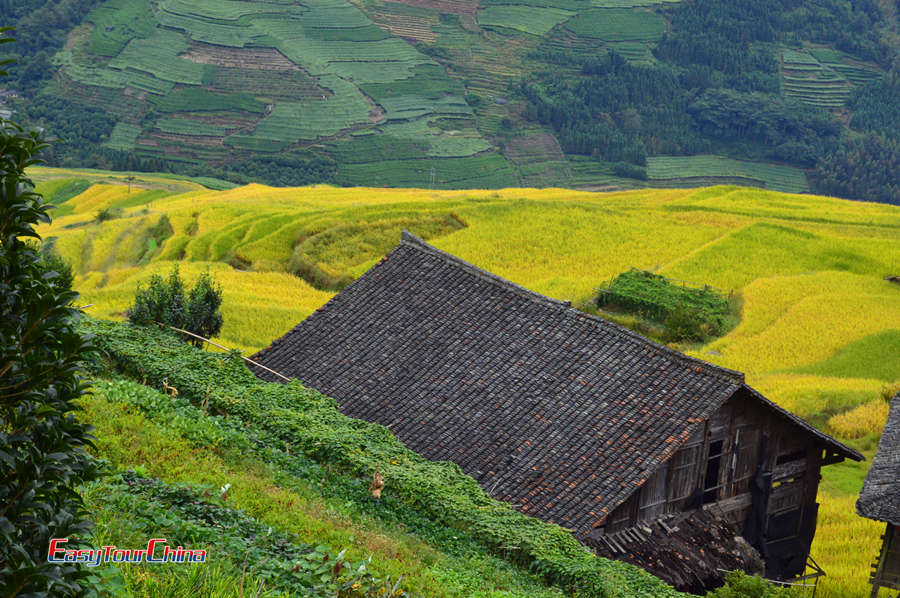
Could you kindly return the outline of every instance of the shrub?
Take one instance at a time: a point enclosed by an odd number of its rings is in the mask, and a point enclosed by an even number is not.
[[[706,598],[796,598],[798,593],[787,587],[780,587],[758,576],[751,576],[741,571],[731,571],[726,576],[726,582],[724,586],[706,594]]]
[[[98,477],[98,464],[83,451],[91,442],[90,427],[74,420],[75,400],[85,393],[86,384],[78,373],[84,357],[95,349],[75,327],[78,311],[68,306],[78,295],[69,289],[71,273],[60,272],[60,261],[42,255],[36,246],[25,239],[39,239],[33,225],[50,221],[48,207],[25,174],[26,168],[40,161],[36,157],[46,145],[39,132],[28,132],[11,122],[0,120],[0,311],[0,587],[4,596],[78,596],[86,593],[88,571],[82,567],[48,562],[47,554],[50,538],[69,538],[68,548],[80,547],[91,528],[75,486]]]
[[[223,320],[219,310],[222,300],[222,293],[220,285],[212,280],[208,268],[200,277],[189,293],[185,294],[185,287],[176,264],[168,278],[164,279],[158,275],[152,276],[148,287],[144,289],[139,285],[135,299],[135,303],[127,312],[128,318],[133,324],[146,326],[155,323],[171,326],[208,338],[215,336],[221,329]],[[195,346],[201,347],[204,341],[190,337],[189,342]]]
[[[702,318],[698,311],[691,309],[684,304],[679,304],[668,313],[663,323],[665,329],[663,336],[665,341],[672,342],[683,340],[699,341],[709,334],[710,327]]]
[[[614,307],[630,313],[635,313],[652,321],[663,324],[666,330],[664,336],[666,341],[701,340],[708,336],[720,336],[736,323],[737,302],[716,292],[709,285],[697,288],[674,283],[661,275],[633,268],[620,274],[597,294],[596,302],[598,307]]]

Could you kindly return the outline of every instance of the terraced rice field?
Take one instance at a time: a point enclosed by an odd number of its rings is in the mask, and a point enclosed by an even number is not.
[[[548,32],[555,26],[573,16],[576,12],[556,8],[527,6],[505,5],[501,6],[488,6],[478,12],[478,23],[483,27],[490,27],[514,29],[531,35],[542,36]]]
[[[302,4],[272,0],[249,2],[233,0],[161,0],[156,3],[110,0],[89,14],[93,35],[56,56],[62,91],[74,100],[109,105],[113,113],[128,119],[116,128],[106,147],[177,161],[220,164],[246,159],[249,151],[271,154],[299,145],[341,137],[352,144],[361,128],[382,135],[380,124],[407,124],[392,130],[391,135],[421,135],[397,140],[425,148],[418,157],[469,157],[491,148],[475,127],[471,108],[465,103],[463,86],[411,44],[376,25],[366,13],[347,0],[310,0]],[[425,9],[393,3],[388,13],[407,21],[393,20],[393,27],[408,38],[434,40],[438,35],[429,28],[440,23],[438,15]],[[424,122],[449,117],[459,119],[446,134],[433,130]],[[410,93],[405,90],[412,79],[442,93]]]
[[[823,108],[839,108],[846,104],[853,87],[841,73],[833,69],[822,65],[812,53],[785,49],[782,53],[782,88],[785,96],[796,99],[804,103]]]
[[[177,259],[190,280],[208,266],[225,287],[223,343],[248,351],[263,347],[334,295],[286,272],[298,252],[326,274],[358,276],[398,241],[400,228],[410,229],[439,247],[538,292],[579,304],[591,296],[598,283],[632,266],[656,271],[671,277],[733,290],[744,300],[740,324],[727,335],[702,346],[686,347],[692,355],[746,372],[749,382],[774,400],[871,455],[885,416],[882,387],[899,381],[900,373],[882,357],[896,352],[900,336],[900,292],[882,277],[900,270],[900,207],[737,187],[649,190],[597,194],[560,189],[480,191],[350,189],[323,187],[280,189],[254,185],[218,192],[166,175],[138,175],[129,194],[124,174],[33,169],[41,190],[61,203],[60,217],[40,230],[75,265],[77,287],[96,316],[121,318],[138,284],[155,272],[166,273]],[[826,467],[819,497],[821,508],[813,555],[829,574],[820,581],[817,596],[841,598],[866,594],[868,565],[877,548],[879,527],[854,515],[853,505],[868,463]],[[165,217],[173,233],[150,244],[147,233]],[[121,208],[121,217],[99,224],[95,214],[105,208]],[[439,176],[451,172],[452,160],[431,160]],[[498,176],[498,162],[483,159],[484,174]],[[416,161],[427,188],[429,160]],[[458,168],[459,175],[472,176],[472,165]]]
[[[662,16],[648,11],[627,9],[612,8],[583,11],[565,23],[566,27],[576,35],[599,39],[609,42],[632,41],[652,42],[660,39],[666,27],[666,23]]]
[[[881,77],[881,73],[874,65],[863,63],[840,51],[829,48],[814,48],[807,51],[785,50],[781,54],[782,74],[782,89],[785,96],[794,98],[804,103],[827,109],[837,109],[843,107],[852,92],[853,87]]]
[[[809,192],[809,186],[803,171],[790,166],[737,160],[717,155],[699,155],[695,156],[658,156],[648,158],[648,177],[651,183],[658,185],[664,181],[675,186],[709,185],[718,182],[729,182],[762,187],[775,190],[796,193]]]
[[[505,145],[505,155],[519,169],[519,177],[523,185],[531,187],[568,186],[571,182],[571,172],[570,167],[555,137],[542,131],[527,131],[522,135],[512,139]]]

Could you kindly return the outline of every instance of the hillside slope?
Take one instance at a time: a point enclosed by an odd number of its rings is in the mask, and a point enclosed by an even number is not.
[[[122,317],[139,283],[178,264],[189,279],[208,266],[225,289],[223,343],[249,352],[263,347],[329,299],[341,284],[364,271],[395,244],[403,227],[441,248],[533,290],[580,305],[597,285],[632,266],[654,270],[670,277],[730,290],[743,300],[740,325],[706,346],[684,346],[692,355],[747,373],[748,382],[779,403],[870,455],[886,414],[881,388],[900,381],[898,364],[883,357],[895,353],[900,333],[900,287],[883,279],[900,271],[900,207],[731,187],[690,190],[649,190],[599,194],[559,190],[449,191],[324,188],[278,189],[256,185],[226,190],[174,190],[150,177],[137,176],[130,193],[124,182],[102,173],[33,169],[41,190],[63,189],[77,181],[103,181],[62,202],[55,223],[39,231],[73,264],[88,313],[101,317]],[[866,568],[877,543],[877,527],[856,516],[853,507],[867,464],[827,467],[820,491],[820,522],[812,554],[829,573],[820,586],[821,595],[835,597],[864,593]]]
[[[356,185],[446,188],[525,186],[658,187],[736,183],[784,191],[824,191],[858,199],[900,203],[897,80],[893,73],[898,51],[896,14],[891,2],[689,0],[684,2],[655,0],[487,0],[481,3],[441,0],[266,0],[260,3],[235,0],[103,0],[55,10],[47,0],[27,0],[8,12],[23,34],[21,63],[0,99],[29,122],[42,125],[71,142],[54,150],[55,164],[169,170],[286,185],[325,182]]]

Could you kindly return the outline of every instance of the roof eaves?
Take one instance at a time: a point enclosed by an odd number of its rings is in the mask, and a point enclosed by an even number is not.
[[[827,434],[819,430],[801,418],[781,407],[763,395],[755,389],[745,384],[744,387],[756,398],[783,418],[800,427],[822,440],[831,448],[840,454],[855,461],[865,461],[864,456],[856,450],[844,444]]]
[[[900,526],[900,391],[891,400],[889,414],[874,459],[865,479],[856,506],[857,513],[863,517]]]

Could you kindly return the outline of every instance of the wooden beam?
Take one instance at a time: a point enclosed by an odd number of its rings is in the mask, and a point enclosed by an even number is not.
[[[839,463],[844,461],[846,459],[841,455],[835,453],[828,449],[825,449],[825,456],[823,457],[822,464],[824,466]]]

